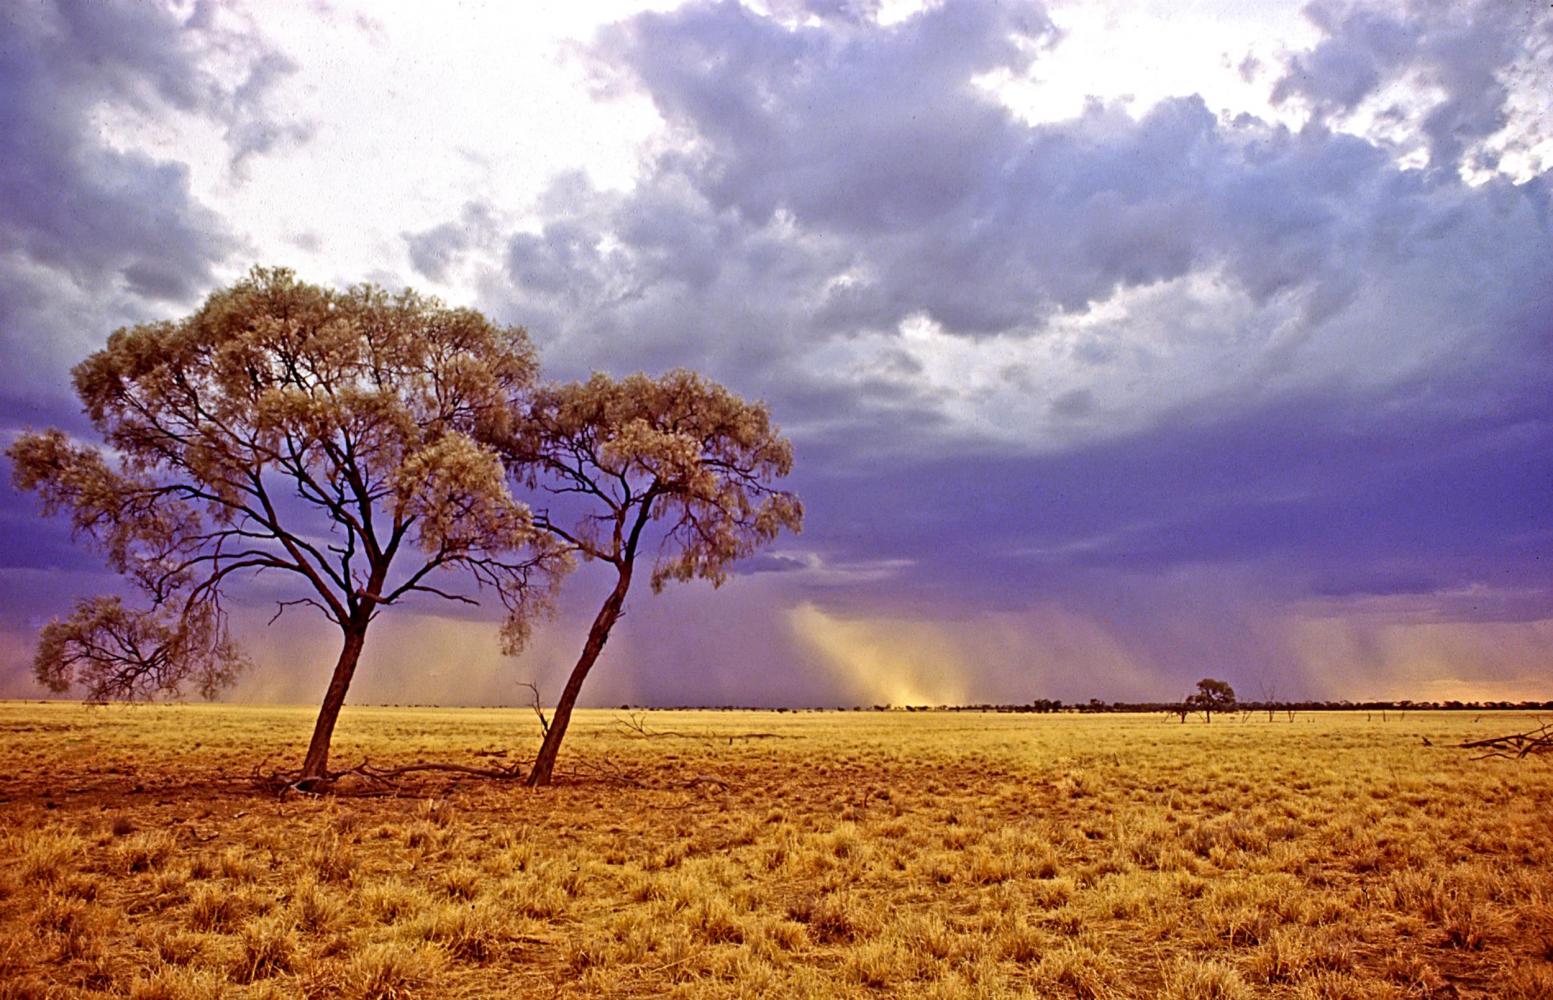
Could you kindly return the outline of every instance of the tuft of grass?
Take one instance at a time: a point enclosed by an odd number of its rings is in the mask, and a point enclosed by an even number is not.
[[[855,897],[841,892],[814,897],[802,897],[788,908],[788,917],[806,926],[810,937],[823,944],[850,943],[864,936],[873,926],[874,922]]]
[[[1115,985],[1122,975],[1122,969],[1114,957],[1084,942],[1069,940],[1044,953],[1033,972],[1036,982],[1082,1000],[1104,1000],[1116,994]]]
[[[446,953],[432,945],[409,945],[397,942],[380,942],[367,945],[353,955],[344,965],[337,988],[339,993],[350,1000],[405,1000],[415,996],[422,987],[434,982],[446,963]]]
[[[702,940],[711,944],[740,944],[745,940],[746,931],[737,913],[727,899],[720,895],[712,895],[699,900],[686,911],[684,919],[692,931]]]
[[[475,899],[480,893],[486,877],[483,872],[469,865],[461,864],[444,872],[441,879],[443,891],[452,899],[467,901]]]
[[[292,891],[289,901],[290,918],[299,930],[310,935],[317,935],[327,931],[342,920],[344,907],[340,899],[321,885],[312,873],[304,873],[298,880]]]
[[[922,967],[920,957],[895,939],[878,939],[859,943],[846,951],[843,969],[845,978],[864,987],[875,990],[885,990],[919,977]]]
[[[264,873],[264,868],[245,851],[239,848],[229,848],[223,851],[214,868],[212,873],[237,883],[242,884],[256,882]]]
[[[244,895],[225,888],[209,885],[201,885],[194,890],[188,905],[188,924],[194,929],[200,931],[228,932],[234,930],[251,909],[248,898]]]
[[[168,832],[160,830],[152,830],[129,835],[115,852],[114,867],[119,873],[136,874],[160,871],[168,860],[176,854],[178,847],[176,838]]]
[[[438,904],[424,913],[410,926],[410,933],[420,940],[441,945],[448,956],[460,962],[483,963],[495,960],[510,940],[504,915],[496,907],[486,904],[464,904]]]
[[[129,1000],[206,1000],[223,995],[223,980],[210,970],[186,968],[173,965],[161,965],[137,977],[130,984],[128,992]]]
[[[432,826],[438,828],[446,828],[452,824],[457,814],[452,804],[446,799],[433,799],[422,802],[417,811],[418,817]]]
[[[331,831],[312,843],[303,859],[304,866],[322,883],[347,884],[352,880],[356,867],[355,851],[350,842],[335,832]]]
[[[430,901],[423,894],[395,878],[385,878],[365,885],[356,890],[352,898],[354,907],[369,918],[379,924],[392,925],[413,914]]]
[[[1166,969],[1162,991],[1158,993],[1159,1000],[1251,1000],[1256,994],[1233,966],[1221,961],[1182,957],[1177,959]]]
[[[18,855],[18,873],[24,882],[50,887],[75,868],[88,849],[87,841],[74,832],[55,829],[36,829],[25,832],[11,847],[12,856]]]
[[[240,933],[241,957],[232,972],[232,980],[241,983],[251,983],[274,976],[287,974],[295,970],[299,951],[299,941],[294,927],[290,920],[282,916],[262,918],[244,925]]]

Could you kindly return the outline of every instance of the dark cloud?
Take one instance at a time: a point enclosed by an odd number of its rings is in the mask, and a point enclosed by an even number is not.
[[[789,556],[773,554],[762,554],[740,561],[736,567],[737,572],[747,574],[796,572],[808,568],[809,564],[799,559]]]
[[[186,16],[155,3],[116,4],[63,0],[6,5],[0,15],[0,130],[6,137],[6,162],[0,173],[0,371],[0,446],[21,428],[59,425],[79,433],[87,430],[69,393],[68,370],[119,325],[169,315],[207,290],[239,242],[221,216],[194,196],[185,164],[117,145],[102,129],[101,116],[197,116],[224,134],[233,166],[282,142],[301,141],[308,126],[272,113],[273,88],[297,67],[234,21],[241,14],[200,3]],[[6,639],[0,669],[23,670],[26,637],[47,615],[64,611],[73,597],[104,589],[99,560],[71,545],[65,525],[37,519],[35,498],[0,489],[0,529],[8,540],[0,599],[0,639]],[[9,463],[0,458],[0,475],[9,482]]]
[[[1165,642],[1155,664],[1184,678],[1206,663],[1263,655],[1293,670],[1290,650],[1224,633],[1310,601],[1407,599],[1407,615],[1521,622],[1545,613],[1553,587],[1545,559],[1553,413],[1542,398],[1553,375],[1553,264],[1549,177],[1465,183],[1455,172],[1404,169],[1395,144],[1335,130],[1338,121],[1409,73],[1443,89],[1443,100],[1415,114],[1436,163],[1456,161],[1504,120],[1505,77],[1527,54],[1489,10],[1311,8],[1324,40],[1290,59],[1274,96],[1311,110],[1305,128],[1214,115],[1196,94],[1166,99],[1138,114],[1096,103],[1074,120],[1025,125],[974,82],[992,69],[1023,70],[1058,34],[1038,7],[972,3],[943,5],[891,28],[861,16],[758,15],[735,4],[700,4],[634,19],[601,35],[595,54],[612,89],[641,88],[670,129],[632,192],[605,192],[568,176],[538,203],[539,229],[510,236],[484,294],[494,309],[528,324],[559,371],[696,365],[767,401],[799,440],[798,488],[809,504],[805,543],[829,561],[894,565],[841,594],[807,562],[774,576],[794,593],[861,615],[890,606],[932,615],[1055,601],[1104,623],[1114,641]],[[989,390],[900,331],[922,316],[953,337],[1001,351],[992,367],[1011,407],[978,395]],[[1199,608],[1174,591],[1183,573],[1203,587]]]
[[[459,220],[442,224],[422,232],[407,232],[403,234],[414,270],[432,280],[440,282],[446,280],[450,269],[461,261],[469,249],[491,241],[498,225],[490,206],[482,202],[473,201],[466,204]]]
[[[1496,18],[1496,5],[1311,6],[1319,43],[1282,61],[1242,65],[1302,127],[1218,114],[1193,93],[1134,108],[1094,102],[1072,120],[1027,124],[980,82],[1029,70],[1062,35],[1039,6],[964,0],[884,27],[873,3],[783,1],[766,16],[727,2],[634,17],[600,34],[592,54],[602,90],[647,96],[665,121],[629,190],[599,189],[578,173],[557,178],[518,231],[477,200],[440,225],[402,234],[414,269],[435,282],[476,275],[483,306],[532,330],[553,374],[694,366],[769,404],[795,439],[809,528],[797,544],[750,561],[718,597],[696,587],[638,603],[612,651],[635,670],[600,689],[607,700],[776,702],[849,698],[848,660],[914,663],[912,647],[971,650],[969,697],[1051,696],[1166,696],[1207,670],[1245,681],[1263,664],[1308,694],[1348,693],[1329,672],[1346,655],[1383,661],[1389,623],[1505,627],[1451,638],[1469,676],[1492,677],[1540,663],[1512,630],[1548,613],[1553,363],[1553,178],[1493,173],[1497,149],[1533,149],[1547,128],[1515,109],[1553,38],[1544,8]],[[20,154],[0,183],[0,310],[7,365],[53,378],[117,321],[164,314],[205,285],[234,243],[219,219],[193,199],[183,167],[108,146],[88,126],[95,101],[208,116],[223,125],[233,162],[307,135],[307,125],[264,110],[289,62],[257,53],[220,78],[201,68],[206,46],[224,47],[220,11],[79,5],[13,11],[0,48],[0,117]],[[12,379],[0,404],[6,426],[61,418],[26,382]],[[32,580],[71,559],[61,539],[28,547],[16,577]]]
[[[274,123],[265,105],[276,82],[296,69],[291,62],[240,32],[221,28],[213,10],[199,5],[188,18],[155,4],[116,5],[65,0],[55,3],[9,5],[0,37],[0,123],[7,137],[8,156],[0,187],[0,365],[32,373],[27,380],[9,380],[4,391],[34,402],[64,389],[63,370],[116,324],[164,312],[168,303],[184,303],[213,284],[213,269],[237,244],[221,217],[193,197],[185,164],[119,148],[105,138],[94,116],[106,108],[141,114],[183,113],[205,117],[226,131],[236,162],[268,145],[264,135],[296,128]],[[248,70],[235,86],[209,63],[234,58]]]
[[[1411,121],[1422,136],[1433,166],[1455,170],[1473,145],[1509,125],[1507,82],[1523,59],[1545,59],[1553,49],[1553,18],[1544,4],[1508,5],[1490,0],[1475,3],[1446,5],[1411,3],[1392,8],[1318,0],[1306,8],[1306,15],[1325,37],[1311,51],[1294,55],[1271,93],[1275,102],[1302,100],[1320,120],[1349,114],[1396,82],[1411,81],[1408,91],[1414,100],[1432,87],[1439,95],[1417,109],[1393,104],[1382,111],[1394,121]]]

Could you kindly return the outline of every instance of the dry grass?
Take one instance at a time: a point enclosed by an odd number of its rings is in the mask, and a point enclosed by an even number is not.
[[[1181,725],[1154,717],[861,713],[649,713],[647,728],[686,735],[651,740],[620,730],[612,712],[581,713],[568,752],[576,771],[551,790],[428,778],[385,796],[279,800],[254,792],[245,779],[267,756],[294,756],[309,730],[308,711],[197,706],[95,709],[55,704],[0,704],[0,997],[193,997],[756,996],[816,997],[1384,998],[1553,996],[1553,769],[1544,762],[1475,761],[1445,746],[1465,736],[1513,730],[1524,718],[1413,713],[1384,720],[1339,714]],[[426,758],[469,763],[518,758],[534,749],[527,712],[350,709],[339,727],[338,760],[388,764]]]

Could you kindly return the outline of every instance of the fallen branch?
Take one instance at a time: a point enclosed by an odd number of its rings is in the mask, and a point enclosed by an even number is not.
[[[1481,750],[1473,759],[1483,759],[1497,757],[1509,759],[1523,759],[1528,756],[1553,752],[1553,723],[1543,723],[1539,728],[1524,732],[1458,743],[1458,748]]]
[[[725,741],[730,746],[735,740],[774,739],[791,738],[789,734],[766,732],[753,732],[718,734],[710,732],[701,733],[672,730],[649,730],[643,713],[631,713],[628,719],[616,717],[613,721],[622,734],[630,737],[648,739],[671,738],[697,740],[709,745],[717,745]]]

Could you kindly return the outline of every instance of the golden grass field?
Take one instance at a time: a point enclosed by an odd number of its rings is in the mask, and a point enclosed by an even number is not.
[[[203,706],[119,707],[0,703],[0,997],[591,997],[1114,997],[1243,998],[1553,997],[1553,768],[1547,760],[1475,760],[1449,743],[1530,727],[1528,715],[1316,714],[1180,723],[1157,716],[856,713],[650,712],[642,720],[650,738],[619,725],[626,712],[586,711],[575,720],[556,788],[422,774],[380,796],[274,797],[247,781],[257,764],[295,766],[312,722],[311,709]],[[336,764],[514,760],[534,751],[539,733],[529,711],[347,708],[335,743]]]

